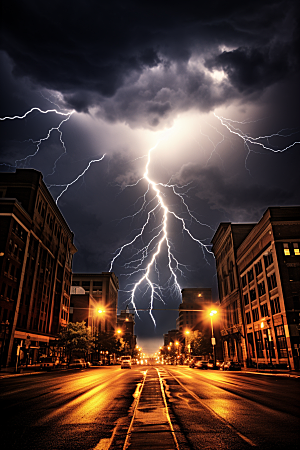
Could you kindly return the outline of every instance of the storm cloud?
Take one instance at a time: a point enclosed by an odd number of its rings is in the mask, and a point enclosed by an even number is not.
[[[65,107],[85,112],[95,109],[100,116],[111,122],[122,121],[134,126],[146,126],[154,128],[169,124],[178,113],[194,108],[204,111],[209,111],[234,99],[239,99],[258,93],[277,82],[286,79],[299,69],[299,55],[296,50],[299,39],[296,17],[299,9],[295,1],[253,1],[249,2],[229,1],[206,2],[200,5],[194,2],[179,4],[167,1],[161,2],[114,1],[106,2],[91,1],[65,2],[11,1],[3,1],[2,48],[10,57],[13,63],[13,74],[18,77],[28,77],[39,89],[43,88],[61,93]]]

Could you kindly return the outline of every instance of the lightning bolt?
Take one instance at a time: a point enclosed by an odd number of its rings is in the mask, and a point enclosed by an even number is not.
[[[102,161],[104,159],[105,155],[105,153],[101,158],[93,160],[90,161],[87,166],[83,171],[83,172],[78,175],[74,180],[69,183],[61,184],[51,184],[47,185],[48,188],[55,187],[65,187],[57,197],[56,200],[56,204],[58,204],[58,201],[62,196],[68,189],[71,186],[75,183],[82,177],[83,177],[93,163]]]
[[[9,166],[16,168],[20,166],[19,162],[25,162],[24,167],[27,161],[30,161],[33,157],[37,155],[40,149],[41,144],[49,139],[53,131],[57,131],[59,134],[59,139],[63,149],[63,153],[55,160],[52,168],[52,172],[45,176],[50,176],[54,174],[56,169],[57,164],[61,157],[67,153],[67,149],[63,140],[63,135],[61,130],[61,126],[66,122],[70,120],[71,117],[75,111],[62,112],[55,109],[43,110],[37,107],[33,107],[21,116],[18,115],[9,117],[9,116],[4,117],[0,119],[1,121],[10,120],[21,120],[26,119],[27,116],[33,112],[37,111],[42,114],[54,113],[63,117],[58,126],[50,128],[46,136],[37,140],[29,139],[28,138],[27,142],[31,142],[36,145],[36,149],[34,153],[23,158],[15,161],[14,166]],[[56,204],[58,204],[58,201],[67,190],[82,177],[83,177],[93,163],[103,161],[105,154],[98,159],[91,160],[85,169],[72,181],[68,183],[60,184],[46,184],[49,189],[53,187],[62,187],[64,188],[61,192],[56,199]]]
[[[146,182],[147,187],[143,197],[143,203],[141,208],[134,214],[130,217],[132,218],[144,210],[146,206],[155,203],[148,212],[147,217],[142,227],[132,240],[120,247],[111,261],[109,270],[112,271],[115,262],[126,248],[132,246],[140,239],[142,240],[146,229],[150,223],[151,219],[160,211],[162,212],[162,218],[160,224],[151,230],[157,232],[147,244],[134,255],[142,254],[138,259],[125,264],[125,267],[130,267],[135,269],[130,273],[129,278],[137,273],[141,273],[137,282],[133,284],[133,288],[129,291],[130,295],[129,303],[131,303],[138,316],[138,312],[135,301],[137,289],[145,282],[150,291],[149,314],[155,326],[155,319],[152,313],[155,297],[164,302],[161,293],[161,287],[151,279],[151,270],[157,271],[156,265],[158,256],[162,253],[164,245],[167,254],[168,266],[170,276],[167,285],[170,286],[174,293],[180,295],[181,291],[177,274],[178,272],[183,275],[181,268],[183,265],[177,260],[172,251],[172,247],[168,232],[168,223],[171,216],[181,223],[182,232],[187,234],[193,241],[199,245],[205,258],[206,252],[213,255],[209,248],[210,246],[195,237],[189,229],[185,220],[168,207],[164,199],[162,188],[171,190],[175,196],[179,199],[191,221],[195,221],[199,225],[208,227],[212,230],[208,225],[202,223],[193,215],[184,199],[184,194],[178,191],[187,186],[179,186],[175,184],[169,184],[157,183],[149,177],[149,169],[152,153],[159,145],[160,140],[156,145],[149,150],[145,171],[142,177],[133,185],[127,187],[135,186],[143,180]],[[147,202],[146,197],[149,192],[153,194],[151,200]]]
[[[299,141],[294,141],[290,144],[281,148],[277,148],[270,146],[270,139],[276,137],[285,138],[290,137],[298,133],[300,131],[292,131],[286,128],[272,134],[255,137],[249,135],[242,131],[238,126],[252,123],[256,123],[258,121],[237,121],[219,116],[214,112],[214,115],[219,121],[230,133],[235,135],[240,138],[243,142],[246,149],[247,153],[245,160],[245,166],[246,170],[250,173],[250,172],[247,166],[247,161],[250,154],[257,147],[261,149],[275,153],[282,153],[300,143]],[[267,145],[263,143],[267,141]]]
[[[49,129],[46,136],[37,140],[30,139],[26,140],[36,145],[36,149],[34,153],[23,158],[15,161],[15,165],[9,166],[15,168],[20,167],[22,162],[24,163],[22,167],[25,167],[27,162],[37,155],[40,149],[41,144],[49,139],[53,131],[57,131],[59,134],[59,139],[63,148],[63,152],[55,161],[53,166],[52,171],[48,176],[53,175],[55,172],[57,163],[62,156],[67,153],[67,152],[63,138],[62,132],[60,128],[63,124],[69,120],[74,112],[75,111],[70,111],[66,113],[61,112],[55,109],[48,110],[44,111],[37,107],[33,107],[21,116],[16,116],[6,117],[0,118],[0,121],[11,120],[21,120],[26,119],[26,117],[34,111],[38,111],[39,113],[44,114],[54,113],[65,117],[61,121],[57,127],[53,127]]]
[[[151,318],[155,326],[155,319],[152,313],[156,299],[164,303],[163,292],[167,288],[172,294],[180,296],[181,290],[178,278],[189,268],[175,257],[170,235],[170,222],[174,221],[180,225],[183,235],[185,235],[199,247],[205,260],[208,255],[213,255],[208,244],[194,236],[191,230],[191,225],[195,223],[197,227],[208,227],[212,232],[216,231],[208,225],[199,221],[190,209],[186,201],[188,191],[192,188],[190,183],[183,186],[172,183],[172,177],[168,183],[155,182],[150,175],[150,167],[152,154],[158,147],[161,140],[146,153],[138,159],[146,157],[147,159],[143,176],[135,183],[126,187],[130,188],[142,184],[146,185],[143,195],[138,198],[134,206],[141,200],[142,204],[132,215],[124,217],[120,220],[136,218],[141,215],[146,213],[146,218],[141,228],[134,230],[134,237],[117,249],[111,261],[109,270],[112,271],[117,259],[128,249],[133,249],[133,255],[124,265],[125,269],[131,271],[126,276],[130,279],[137,277],[137,282],[128,283],[124,290],[128,295],[127,300],[132,306],[138,316],[136,301],[137,293],[143,285],[146,289],[144,295],[150,291],[149,312]],[[248,171],[247,160],[251,152],[256,150],[270,151],[275,153],[285,152],[300,142],[296,141],[280,149],[270,145],[271,138],[286,138],[297,133],[287,129],[283,129],[276,133],[269,135],[253,137],[242,131],[241,127],[249,122],[245,121],[241,122],[225,118],[214,113],[215,117],[227,131],[242,140],[247,151],[245,166]],[[54,113],[63,117],[58,126],[50,128],[46,136],[37,140],[28,140],[36,145],[36,149],[33,154],[15,161],[15,168],[22,163],[26,164],[40,151],[40,146],[50,138],[52,132],[57,131],[63,152],[55,161],[51,172],[47,176],[53,175],[61,157],[67,153],[61,128],[63,124],[69,120],[75,111],[62,112],[55,109],[51,109],[44,111],[36,107],[31,109],[21,116],[3,117],[0,121],[11,120],[22,120],[35,111],[44,114]],[[81,173],[68,183],[54,184],[47,184],[48,188],[57,187],[63,188],[56,200],[56,204],[70,187],[86,174],[92,164],[102,161],[106,155],[105,154],[97,159],[92,159]],[[159,255],[166,255],[169,276],[165,289],[160,285],[158,265]],[[216,128],[209,124],[222,138],[215,144],[211,138],[200,131],[214,147],[207,164],[215,152],[221,159],[219,148],[225,139],[224,135]],[[169,206],[168,197],[169,193],[181,206],[181,213],[176,212],[174,206]],[[158,277],[158,282],[154,282],[154,275]],[[147,232],[150,237],[144,242]]]

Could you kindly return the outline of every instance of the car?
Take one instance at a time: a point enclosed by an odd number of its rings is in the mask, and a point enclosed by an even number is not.
[[[241,364],[237,362],[233,361],[226,361],[228,362],[224,362],[220,367],[220,370],[236,371],[240,371],[241,369]]]
[[[201,361],[197,361],[195,364],[195,367],[199,369],[205,370],[208,369],[208,361],[203,360],[199,360]]]
[[[214,369],[215,367],[214,361],[213,359],[209,359],[207,363],[207,368],[210,369]]]
[[[103,364],[101,360],[97,361],[93,361],[92,364],[94,366],[99,366],[103,365]]]
[[[59,361],[57,358],[53,357],[43,357],[41,360],[40,366],[41,370],[45,370],[49,371],[58,366],[59,365]]]
[[[74,359],[73,361],[69,363],[69,368],[81,368],[81,369],[86,367],[85,361],[82,359]]]
[[[191,359],[193,360],[190,360],[189,365],[190,368],[195,368],[197,362],[201,361],[202,360],[202,356],[196,356]]]
[[[131,369],[131,357],[129,356],[125,356],[121,357],[121,369],[127,369],[125,368]]]

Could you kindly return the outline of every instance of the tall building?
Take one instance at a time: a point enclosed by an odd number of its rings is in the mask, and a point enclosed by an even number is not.
[[[117,318],[117,332],[120,333],[120,336],[124,344],[125,353],[129,354],[133,357],[133,353],[136,346],[136,337],[134,333],[135,319],[135,314],[129,312],[128,308],[121,311]]]
[[[91,326],[92,322],[98,331],[113,332],[116,330],[117,322],[117,314],[118,294],[119,284],[118,279],[113,272],[104,272],[100,273],[74,273],[72,280],[72,294],[71,298],[72,312],[72,322],[85,320],[88,326]],[[98,310],[104,311],[101,313],[97,313]],[[80,287],[80,292],[75,292]]]
[[[244,334],[244,327],[243,314],[236,258],[237,249],[252,229],[255,224],[241,224],[221,223],[212,239],[212,250],[215,256],[219,291],[220,303],[221,307],[218,314],[218,318],[224,359],[237,361],[243,363],[246,357],[246,344]]]
[[[47,354],[49,350],[49,345],[59,331],[61,326],[66,325],[69,315],[70,291],[72,272],[72,259],[76,249],[73,243],[74,236],[45,184],[41,172],[29,169],[17,169],[15,173],[1,173],[0,180],[0,279],[1,365],[9,365],[15,363],[18,345],[23,350],[29,362],[35,362],[41,354]]]
[[[211,288],[186,288],[182,290],[182,302],[179,306],[179,316],[177,320],[177,328],[183,336],[187,330],[193,331],[198,330],[202,332],[210,328],[209,311],[212,305],[212,297]]]
[[[242,317],[242,336],[244,340],[243,353],[243,359],[247,365],[266,367],[272,365],[294,369],[299,368],[299,349],[300,339],[299,335],[300,291],[300,207],[271,207],[267,209],[260,221],[256,224],[248,224],[250,228],[236,248],[236,261]],[[224,315],[229,316],[226,307],[230,293],[224,290],[224,274],[218,269],[222,266],[221,253],[216,250],[222,246],[219,228],[214,236],[213,242],[217,265],[220,299]],[[234,339],[234,330],[227,328],[229,336]],[[229,252],[227,248],[224,256],[229,258]],[[225,347],[223,356],[227,357]]]

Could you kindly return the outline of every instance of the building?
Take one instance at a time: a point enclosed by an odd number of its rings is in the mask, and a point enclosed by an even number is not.
[[[236,246],[236,263],[242,319],[239,318],[239,327],[242,323],[241,335],[244,343],[242,350],[244,363],[250,366],[266,367],[270,365],[277,367],[289,367],[293,369],[299,369],[299,349],[300,277],[300,207],[270,207],[266,211],[260,221],[255,224],[249,224],[249,231]],[[221,227],[225,224],[221,224],[213,239],[213,248],[216,258],[220,298],[224,316],[228,317],[229,312],[226,307],[230,293],[224,290],[224,275],[220,269],[222,265],[221,252],[216,250],[222,247]],[[229,336],[234,339],[234,330],[224,326],[223,330],[227,330]],[[231,253],[227,249],[224,256],[227,260]]]
[[[196,330],[204,332],[210,327],[209,312],[212,306],[212,297],[211,288],[186,288],[182,290],[182,302],[179,306],[179,316],[177,320],[177,328],[182,335],[184,335],[186,331],[194,331]]]
[[[72,293],[71,297],[72,315],[71,317],[73,322],[85,320],[88,326],[95,326],[97,331],[110,332],[115,332],[117,325],[117,309],[119,284],[118,279],[113,272],[103,272],[101,273],[74,273],[72,281]],[[99,310],[103,312],[98,313]]]
[[[237,249],[252,229],[255,224],[241,224],[221,223],[212,239],[212,250],[215,256],[218,282],[220,303],[221,307],[218,314],[224,361],[231,360],[244,363],[246,358],[246,344],[244,334],[244,325],[240,286],[236,260]]]
[[[182,340],[182,336],[181,332],[177,329],[173,330],[169,330],[168,333],[164,334],[164,346],[166,347],[171,343],[173,344],[178,341],[178,342]]]
[[[128,307],[126,309],[121,311],[117,318],[117,331],[124,344],[124,348],[125,354],[129,354],[133,356],[136,345],[136,335],[134,334],[135,318],[135,313],[130,313]]]
[[[15,364],[18,346],[21,350],[20,357],[28,362],[38,361],[39,356],[48,354],[50,345],[62,326],[68,322],[69,316],[70,291],[72,272],[72,259],[76,249],[73,243],[74,236],[45,184],[41,172],[29,169],[17,169],[15,173],[2,173],[0,179],[0,312],[1,334],[0,342],[1,364],[6,365]]]

